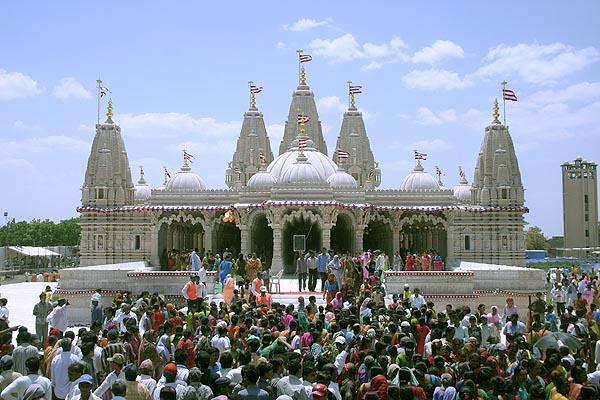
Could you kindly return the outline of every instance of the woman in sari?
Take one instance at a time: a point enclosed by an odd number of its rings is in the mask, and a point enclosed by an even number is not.
[[[229,305],[230,306],[232,302],[234,294],[235,286],[235,282],[231,274],[227,274],[227,275],[224,281],[223,292],[223,297],[225,304]]]
[[[323,299],[327,299],[326,300],[327,303],[331,303],[333,300],[336,294],[339,290],[339,288],[336,277],[333,273],[330,273],[326,282],[325,283],[323,294]]]
[[[342,294],[343,293],[340,292],[336,293],[335,297],[331,303],[334,309],[341,310],[343,307],[343,301]]]
[[[149,330],[143,335],[142,342],[139,348],[139,353],[138,360],[151,360],[154,368],[153,375],[155,377],[160,377],[159,371],[162,370],[162,366],[166,363],[162,359],[157,350],[154,342],[155,334],[153,330]]]

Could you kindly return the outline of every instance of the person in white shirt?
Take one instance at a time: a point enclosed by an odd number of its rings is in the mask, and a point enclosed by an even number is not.
[[[56,307],[51,311],[46,320],[50,325],[51,327],[57,329],[63,333],[66,332],[68,326],[67,311],[67,307],[69,304],[68,300],[60,299]]]
[[[99,288],[95,290],[91,297],[91,301],[97,301],[100,306],[102,307],[102,300],[101,289]]]
[[[159,382],[156,387],[153,394],[153,400],[160,400],[160,392],[163,387],[175,387],[177,394],[177,398],[180,398],[181,395],[186,386],[177,381],[177,366],[174,362],[170,362],[165,365],[163,371],[163,375],[165,379],[164,383]]]
[[[152,376],[154,369],[153,362],[149,359],[145,359],[147,360],[142,361],[139,367],[139,371],[140,375],[138,376],[137,381],[145,385],[149,392],[151,396],[152,396],[157,384],[156,380]]]
[[[6,298],[0,298],[0,320],[4,321],[8,327],[9,324],[9,311],[6,306],[8,301]]]
[[[125,375],[122,370],[126,360],[122,353],[116,353],[112,357],[108,358],[112,371],[108,374],[104,380],[100,385],[94,392],[95,395],[99,397],[103,397],[106,392],[110,389],[112,390],[112,385],[118,380],[125,381]],[[112,395],[116,395],[114,391]]]
[[[83,358],[83,354],[80,348],[80,347],[75,344],[75,333],[72,331],[67,331],[64,333],[64,337],[69,338],[71,341],[71,353],[75,355],[81,359]],[[55,354],[59,354],[63,352],[62,348],[58,348]]]
[[[61,399],[65,399],[71,388],[71,383],[68,374],[68,368],[71,364],[79,362],[80,358],[71,352],[72,343],[70,338],[62,338],[61,343],[62,353],[55,356],[51,363],[51,380],[54,391],[54,398]]]
[[[117,313],[114,319],[115,322],[119,324],[119,329],[122,334],[127,332],[126,322],[129,320],[134,320],[136,325],[138,322],[137,315],[130,309],[130,305],[126,303],[123,303],[120,310]]]
[[[23,400],[24,394],[28,387],[34,384],[40,385],[43,389],[45,394],[44,397],[47,400],[52,400],[52,386],[50,381],[48,378],[39,375],[40,363],[40,358],[36,356],[26,359],[25,364],[27,369],[28,375],[18,378],[5,388],[0,394],[3,400]]]
[[[421,309],[420,308],[421,306],[426,304],[426,302],[424,298],[420,293],[420,289],[415,287],[414,291],[414,295],[413,293],[410,298],[411,304],[411,308]]]
[[[211,341],[211,345],[219,350],[219,354],[221,354],[225,351],[231,348],[230,340],[227,336],[227,331],[224,325],[217,325],[217,335],[214,336]]]

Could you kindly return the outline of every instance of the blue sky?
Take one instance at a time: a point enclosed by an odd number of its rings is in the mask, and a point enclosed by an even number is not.
[[[412,148],[430,154],[425,166],[431,172],[439,164],[447,187],[458,182],[458,165],[464,166],[470,181],[485,126],[489,123],[492,101],[501,92],[499,83],[505,78],[520,100],[507,105],[508,122],[517,150],[530,213],[525,217],[531,225],[539,225],[547,235],[562,234],[561,163],[579,156],[600,162],[600,3],[587,1],[411,2],[307,1],[301,3],[279,2],[175,2],[109,1],[97,2],[4,2],[0,7],[0,179],[3,185],[0,207],[16,219],[49,218],[56,220],[75,216],[96,119],[95,80],[100,76],[112,92],[117,124],[122,128],[134,179],[138,179],[138,165],[144,165],[148,182],[155,187],[162,183],[162,165],[175,172],[181,165],[181,148],[186,147],[195,157],[194,168],[211,188],[224,187],[224,171],[233,152],[243,114],[248,106],[247,81],[251,79],[265,88],[258,99],[274,149],[278,148],[297,76],[296,49],[301,48],[314,57],[307,67],[308,81],[316,96],[329,150],[334,147],[346,101],[346,80],[364,85],[358,104],[363,111],[373,151],[382,169],[382,188],[397,188],[412,168]]]

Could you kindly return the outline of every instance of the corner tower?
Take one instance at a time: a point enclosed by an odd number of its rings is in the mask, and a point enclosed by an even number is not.
[[[241,131],[237,143],[236,150],[230,163],[226,171],[226,184],[231,188],[237,188],[246,186],[250,178],[259,171],[260,166],[265,163],[270,163],[273,159],[273,154],[271,148],[262,113],[258,109],[256,105],[256,95],[262,91],[262,87],[255,86],[253,82],[249,82],[250,94],[250,105],[248,110],[244,115]]]
[[[306,82],[306,75],[303,65],[299,69],[299,84],[293,93],[287,120],[285,123],[284,134],[279,147],[279,155],[283,154],[292,146],[292,142],[296,139],[299,134],[297,120],[299,114],[309,117],[306,128],[310,140],[312,140],[316,149],[322,153],[327,155],[327,147],[323,135],[322,128],[315,101],[314,94]],[[303,54],[299,51],[300,58],[299,58],[301,64],[312,59],[309,55]]]
[[[520,207],[524,205],[524,190],[512,139],[507,126],[500,124],[498,101],[496,100],[494,106],[492,123],[485,128],[485,136],[481,145],[474,174],[472,189],[472,203],[484,206],[498,207]]]
[[[338,136],[333,159],[336,160],[347,158],[346,167],[347,172],[354,177],[360,186],[378,187],[381,183],[381,171],[374,159],[364,122],[362,112],[358,111],[356,104],[356,94],[362,93],[362,87],[349,82],[349,105],[348,109],[344,114],[340,132]]]
[[[88,161],[82,192],[82,205],[94,207],[113,207],[134,204],[134,186],[131,175],[127,154],[122,136],[120,127],[113,122],[112,100],[109,100],[106,122],[96,125],[96,132]]]

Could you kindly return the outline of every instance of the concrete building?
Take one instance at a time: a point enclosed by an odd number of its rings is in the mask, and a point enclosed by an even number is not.
[[[245,112],[236,150],[225,174],[226,189],[208,189],[198,173],[193,171],[185,155],[180,171],[165,180],[164,187],[151,189],[146,183],[142,170],[138,184],[134,185],[120,128],[113,120],[111,103],[105,121],[97,126],[82,189],[81,224],[81,265],[86,266],[144,260],[156,267],[167,268],[167,255],[172,249],[183,250],[196,248],[222,254],[226,248],[247,254],[254,251],[276,272],[284,267],[291,273],[294,264],[293,235],[306,235],[306,248],[317,250],[324,247],[342,254],[355,254],[367,249],[384,251],[390,256],[395,253],[418,253],[435,249],[446,261],[446,265],[456,266],[462,261],[511,265],[524,265],[524,192],[517,159],[509,129],[500,122],[497,101],[494,106],[491,123],[485,129],[471,188],[462,172],[460,181],[454,189],[441,186],[439,180],[426,171],[426,162],[416,157],[414,169],[407,174],[400,187],[380,189],[382,172],[375,160],[361,112],[356,108],[353,95],[348,109],[344,114],[333,157],[329,159],[314,96],[302,68],[298,85],[293,92],[288,116],[278,155],[274,158],[262,114],[252,93],[249,110]],[[223,220],[224,213],[233,214],[234,220],[228,223]]]
[[[597,184],[597,164],[578,157],[571,163],[566,161],[562,166],[563,208],[564,245],[563,254],[567,256],[587,256],[598,250],[598,207]]]

